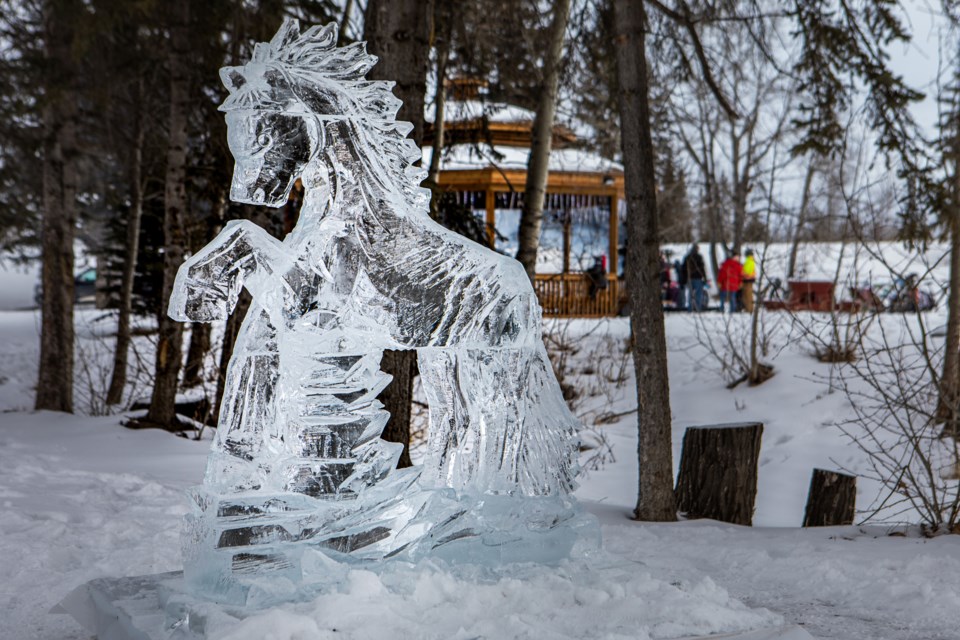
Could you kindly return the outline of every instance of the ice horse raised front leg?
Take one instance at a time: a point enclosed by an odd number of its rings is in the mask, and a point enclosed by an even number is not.
[[[257,44],[250,64],[220,71],[230,94],[224,103],[230,148],[237,161],[230,195],[235,201],[274,206],[285,204],[293,181],[301,179],[305,194],[299,220],[288,236],[279,242],[250,223],[233,223],[179,270],[169,313],[179,319],[210,321],[225,318],[245,286],[254,299],[240,331],[229,367],[217,434],[203,486],[193,492],[195,507],[183,531],[187,583],[209,596],[242,601],[254,582],[262,592],[270,577],[296,584],[323,581],[330,558],[376,566],[385,561],[435,556],[459,562],[552,561],[564,557],[577,539],[594,537],[597,529],[569,497],[577,467],[577,422],[565,406],[541,341],[539,305],[521,265],[439,226],[428,215],[429,193],[419,187],[425,173],[412,165],[421,151],[405,137],[412,127],[395,119],[399,105],[388,84],[363,78],[375,62],[361,43],[339,48],[334,26],[301,31],[290,19],[270,42]],[[417,349],[431,415],[427,462],[420,468],[395,471],[399,446],[379,439],[389,417],[376,398],[390,378],[378,369],[383,349]]]

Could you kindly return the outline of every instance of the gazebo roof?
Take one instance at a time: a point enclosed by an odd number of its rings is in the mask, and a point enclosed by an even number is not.
[[[489,122],[500,123],[517,123],[521,122],[532,123],[535,115],[533,111],[515,105],[474,99],[470,100],[449,100],[444,101],[445,124],[480,119],[485,116]],[[426,122],[432,124],[434,116],[434,108],[432,104],[426,104],[424,114]]]
[[[439,184],[460,191],[523,191],[531,143],[534,112],[517,106],[474,99],[445,101],[444,134],[444,147],[441,158]],[[623,197],[623,165],[578,147],[576,130],[583,132],[586,126],[571,122],[555,124],[548,168],[547,192],[556,193]],[[427,108],[425,113],[428,124],[424,137],[423,166],[430,166],[433,108]]]
[[[505,170],[526,170],[529,153],[528,148],[499,145],[493,146],[483,143],[476,144],[460,144],[444,148],[442,153],[440,171],[459,171],[476,170],[489,168]],[[549,164],[549,172],[578,172],[622,174],[623,165],[586,150],[573,148],[551,149]],[[428,166],[432,156],[432,149],[426,146],[423,150],[423,165]]]

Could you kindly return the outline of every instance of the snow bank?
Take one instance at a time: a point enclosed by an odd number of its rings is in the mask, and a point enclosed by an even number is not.
[[[312,601],[264,611],[221,633],[228,638],[475,637],[532,638],[663,638],[746,629],[780,619],[803,626],[817,637],[850,640],[954,640],[960,627],[960,538],[951,535],[933,539],[889,537],[883,528],[851,527],[799,530],[811,470],[816,466],[864,469],[865,459],[832,425],[852,413],[844,394],[828,390],[829,368],[811,357],[803,340],[790,341],[774,362],[778,375],[760,387],[727,390],[719,373],[704,357],[695,337],[697,319],[685,313],[666,316],[676,464],[684,428],[697,424],[749,420],[765,422],[754,529],[700,521],[665,525],[634,523],[628,519],[636,498],[636,403],[631,357],[622,351],[629,331],[626,320],[553,322],[553,329],[571,347],[566,382],[582,392],[575,412],[607,437],[615,459],[582,477],[578,496],[603,523],[605,556],[565,564],[556,570],[528,567],[522,577],[497,581],[453,574],[436,565],[416,571],[401,567],[384,577],[357,570],[349,573],[341,590]],[[35,380],[38,324],[35,312],[0,313],[0,455],[0,571],[0,639],[89,637],[68,617],[46,614],[72,588],[96,577],[147,574],[179,569],[179,519],[188,506],[182,490],[201,479],[208,445],[153,431],[134,432],[119,427],[120,416],[84,417],[29,412]],[[90,316],[80,313],[77,327],[87,349],[111,343],[92,339],[110,329],[88,330]],[[869,506],[879,488],[859,479],[858,506]],[[702,322],[721,323],[719,314],[703,314]],[[940,310],[929,317],[931,326],[940,321]]]
[[[472,638],[563,639],[597,638],[646,640],[745,631],[782,624],[782,618],[763,609],[750,610],[708,578],[670,584],[612,555],[600,565],[592,563],[568,563],[558,568],[521,567],[515,575],[490,582],[481,578],[457,577],[441,569],[399,568],[383,575],[357,570],[351,571],[341,592],[322,596],[309,603],[280,607],[249,618],[215,638],[226,640],[269,638],[276,640],[303,638],[375,639],[410,638],[467,640]]]

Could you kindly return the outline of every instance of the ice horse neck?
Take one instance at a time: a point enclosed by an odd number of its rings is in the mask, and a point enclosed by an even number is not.
[[[342,121],[325,125],[325,150],[303,176],[306,193],[300,220],[285,242],[299,257],[304,268],[324,275],[319,298],[335,302],[337,314],[330,314],[328,326],[371,323],[371,341],[385,348],[413,348],[447,346],[491,348],[539,345],[539,308],[530,283],[519,264],[447,230],[428,217],[429,193],[417,186],[424,173],[409,163],[420,154],[410,139],[397,138],[409,128],[380,127],[368,131],[355,121]],[[398,147],[405,152],[390,154],[385,150]]]

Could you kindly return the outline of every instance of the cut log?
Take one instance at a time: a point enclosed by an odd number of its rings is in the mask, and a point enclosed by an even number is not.
[[[814,469],[811,480],[804,518],[803,527],[853,525],[855,514],[856,486],[856,477],[842,473],[820,469]]]
[[[708,518],[747,526],[751,525],[757,488],[758,463],[763,427],[762,423],[734,423],[687,428],[683,440],[681,462],[675,491],[678,510],[690,518]]]

